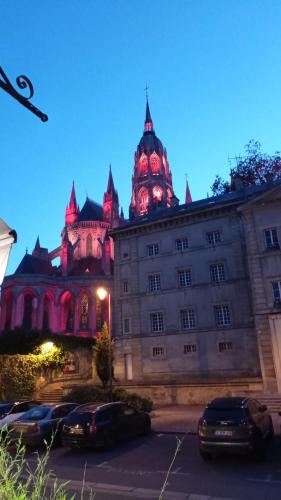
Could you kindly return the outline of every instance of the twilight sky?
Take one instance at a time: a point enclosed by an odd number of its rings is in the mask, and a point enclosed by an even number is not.
[[[45,124],[0,89],[1,145],[0,181],[1,185],[1,218],[18,231],[18,242],[12,249],[8,273],[13,273],[27,249],[31,252],[39,233],[41,245],[51,250],[60,244],[60,233],[64,224],[65,207],[69,199],[73,178],[80,209],[87,195],[101,204],[111,162],[116,189],[126,217],[130,200],[133,156],[143,131],[145,108],[145,85],[149,85],[149,102],[156,133],[167,149],[176,194],[184,203],[185,173],[187,173],[193,199],[205,198],[216,173],[226,176],[229,169],[228,159],[243,153],[244,145],[252,138],[260,141],[265,152],[272,153],[281,148],[281,4],[280,0],[109,0],[54,0],[50,1],[26,0],[0,0],[1,65],[13,83],[18,75],[25,74],[32,80],[35,92],[32,102],[50,117]]]

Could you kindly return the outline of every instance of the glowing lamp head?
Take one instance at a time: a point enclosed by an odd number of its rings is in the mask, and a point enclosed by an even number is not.
[[[108,293],[107,290],[101,287],[99,289],[98,287],[96,294],[97,292],[97,295],[100,300],[104,300],[106,297]]]
[[[41,345],[41,353],[44,355],[46,355],[50,353],[54,348],[55,347],[53,342],[52,341],[48,341]]]

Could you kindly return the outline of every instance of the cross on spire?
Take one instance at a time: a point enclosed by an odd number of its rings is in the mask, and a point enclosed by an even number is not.
[[[145,90],[146,96],[147,101],[148,99],[148,90],[149,88],[146,82],[146,86],[144,90]]]

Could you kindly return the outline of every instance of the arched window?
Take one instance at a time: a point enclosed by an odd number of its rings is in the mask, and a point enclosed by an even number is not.
[[[33,329],[32,328],[32,316],[33,306],[32,308],[33,302],[33,295],[32,295],[29,293],[24,296],[24,308],[23,321],[22,325],[24,329],[29,330]]]
[[[156,185],[156,186],[153,187],[153,200],[156,201],[161,201],[163,197],[163,191],[161,187]]]
[[[43,309],[43,321],[42,326],[43,330],[50,330],[50,320],[51,312],[52,300],[52,296],[47,293],[44,298]]]
[[[149,200],[147,188],[141,188],[141,189],[139,192],[139,203],[140,213],[143,214],[147,212],[147,208]]]
[[[139,161],[140,169],[140,174],[143,175],[147,175],[148,171],[148,160],[146,155],[144,154],[143,153]]]
[[[73,332],[74,328],[74,303],[72,295],[70,292],[65,292],[62,297],[61,299],[62,313],[62,331],[71,332]]]
[[[86,241],[86,255],[88,256],[92,256],[92,238],[91,234],[88,234]]]
[[[159,158],[157,154],[155,153],[154,153],[150,156],[150,160],[151,170],[153,174],[159,174]]]
[[[88,326],[89,320],[89,302],[88,297],[85,293],[81,298],[80,305],[80,329],[83,330],[87,330],[89,325]]]

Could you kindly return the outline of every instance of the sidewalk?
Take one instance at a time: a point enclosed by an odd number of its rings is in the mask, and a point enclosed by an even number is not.
[[[197,433],[198,420],[202,415],[205,405],[167,405],[163,406],[156,406],[151,415],[152,429],[154,432],[165,433]],[[281,418],[277,413],[271,412],[275,433],[276,435],[280,434]]]

